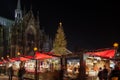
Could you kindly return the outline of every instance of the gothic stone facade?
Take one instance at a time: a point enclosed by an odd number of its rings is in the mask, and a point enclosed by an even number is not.
[[[6,34],[3,32],[0,33],[2,34],[4,33],[3,37],[2,35],[0,38],[0,41],[5,41],[2,39],[7,36],[7,42],[5,43],[8,43],[5,47],[3,43],[3,45],[0,45],[0,49],[5,49],[0,54],[3,54],[0,56],[8,55],[12,57],[19,55],[16,53],[20,52],[21,55],[34,55],[34,47],[37,47],[39,51],[42,51],[47,52],[51,50],[52,48],[52,40],[49,36],[45,34],[44,30],[41,29],[39,22],[39,16],[34,16],[33,12],[31,11],[33,10],[29,10],[28,13],[27,13],[22,16],[22,11],[20,7],[20,0],[18,0],[17,9],[15,11],[15,20],[13,24],[11,25],[13,26],[8,26],[10,27],[6,29],[9,29],[9,33],[8,33],[9,35],[5,35]],[[7,47],[7,51],[6,49]]]
[[[51,39],[46,35],[42,31],[40,28],[39,21],[39,19],[35,19],[34,15],[33,15],[32,11],[30,11],[17,23],[15,23],[11,30],[11,44],[10,48],[11,52],[9,53],[15,53],[10,55],[13,56],[17,55],[18,51],[19,52],[22,54],[26,54],[26,55],[30,54],[30,55],[32,54],[33,56],[34,52],[33,50],[35,46],[36,47],[37,47],[39,51],[50,51],[52,43]]]

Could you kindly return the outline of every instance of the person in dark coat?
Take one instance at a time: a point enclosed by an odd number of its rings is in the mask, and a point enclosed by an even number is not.
[[[120,80],[120,70],[118,66],[114,66],[116,67],[111,71],[109,78],[109,80],[112,80],[113,77],[119,78],[117,79]]]
[[[103,80],[107,80],[108,78],[108,70],[105,65],[103,71],[102,69],[103,73],[102,71],[103,75]]]
[[[12,80],[13,74],[13,67],[12,66],[8,68],[8,70],[9,80]]]
[[[98,76],[99,80],[103,80],[103,72],[101,66],[99,69]]]
[[[18,72],[18,80],[23,80],[24,78],[25,70],[24,66],[20,66],[20,68]]]

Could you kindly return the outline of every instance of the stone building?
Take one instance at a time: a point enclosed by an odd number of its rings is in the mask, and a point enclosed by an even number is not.
[[[0,17],[0,56],[4,56],[8,55],[12,57],[15,56],[17,56],[17,54],[19,51],[21,55],[33,55],[34,53],[33,47],[37,47],[39,51],[43,51],[47,52],[51,50],[52,48],[52,40],[50,36],[45,34],[45,33],[43,29],[41,29],[39,18],[39,13],[35,16],[32,11],[32,9],[31,9],[26,13],[23,14],[23,12],[21,8],[20,0],[18,0],[17,7],[15,10],[15,20],[5,19],[7,18]]]

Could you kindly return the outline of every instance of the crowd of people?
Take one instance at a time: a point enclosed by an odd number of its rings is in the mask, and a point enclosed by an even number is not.
[[[18,71],[18,80],[24,80],[25,69],[24,65],[20,64],[20,67]],[[13,71],[14,72],[13,66],[11,66],[8,68],[8,72],[9,80],[13,80],[12,79],[14,75]]]
[[[100,67],[99,69],[98,76],[99,80],[120,80],[120,67],[117,65],[115,65],[113,69],[111,67],[111,70],[108,70],[105,65],[103,69]]]

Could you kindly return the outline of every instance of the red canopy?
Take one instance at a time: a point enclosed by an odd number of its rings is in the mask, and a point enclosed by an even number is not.
[[[7,63],[8,61],[4,59],[3,58],[0,62],[0,64]]]
[[[117,50],[113,49],[109,49],[107,50],[94,52],[87,52],[86,54],[92,55],[95,56],[103,57],[108,58],[113,58],[115,54],[115,51]]]
[[[8,60],[11,62],[15,62],[17,60],[14,60],[13,58]]]
[[[3,63],[7,63],[8,61],[4,59],[2,61]]]
[[[18,61],[26,61],[31,59],[25,57],[19,56],[21,57],[11,58],[10,60],[11,62]]]
[[[22,61],[26,61],[31,59],[24,57],[20,57],[19,60]]]
[[[3,62],[0,62],[0,64],[3,64]]]
[[[26,61],[32,59],[47,59],[52,58],[54,57],[47,54],[38,52],[37,53],[36,51],[34,56],[22,56],[14,58],[10,58],[9,60],[10,62],[21,61]]]
[[[33,56],[23,56],[26,58],[33,59],[35,57]]]
[[[54,57],[43,53],[37,52],[36,51],[34,58],[35,59],[47,59],[52,58]]]

